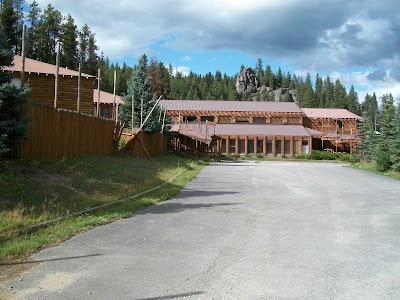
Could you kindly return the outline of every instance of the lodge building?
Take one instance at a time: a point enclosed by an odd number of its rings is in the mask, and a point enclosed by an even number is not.
[[[273,102],[193,100],[161,100],[160,105],[166,109],[173,122],[171,130],[175,135],[175,139],[179,145],[201,152],[207,151],[226,154],[261,154],[267,156],[289,156],[302,153],[309,153],[313,150],[320,150],[350,152],[354,151],[358,139],[357,134],[357,125],[361,118],[345,109],[327,109],[309,108],[301,109],[293,102]]]

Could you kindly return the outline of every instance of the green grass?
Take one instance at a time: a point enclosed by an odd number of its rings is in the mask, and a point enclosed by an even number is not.
[[[362,170],[385,176],[399,180],[400,180],[400,173],[389,170],[389,171],[382,172],[377,170],[375,162],[370,162],[360,161],[362,162],[358,162],[351,165],[351,167]]]
[[[0,161],[0,259],[31,252],[52,243],[67,239],[77,232],[132,215],[133,212],[174,196],[205,166],[205,162],[188,160],[171,154],[155,157],[153,162],[147,159],[138,158],[127,155],[118,154],[111,156],[88,156],[79,158]],[[126,201],[78,216],[68,218],[48,226],[25,233],[19,233],[15,231],[27,226],[121,199],[131,196],[164,183],[161,188],[139,198]],[[171,182],[166,182],[177,173],[181,174]]]

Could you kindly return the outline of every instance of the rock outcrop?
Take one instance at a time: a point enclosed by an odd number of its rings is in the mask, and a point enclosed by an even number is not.
[[[238,76],[235,83],[236,91],[239,95],[246,93],[250,95],[256,92],[259,84],[254,72],[251,68],[245,68]]]

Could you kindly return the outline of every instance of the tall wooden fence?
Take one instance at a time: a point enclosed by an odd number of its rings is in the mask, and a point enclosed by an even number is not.
[[[96,118],[93,116],[51,107],[42,104],[29,102],[27,105],[27,115],[30,119],[30,123],[27,134],[28,139],[23,141],[10,155],[14,157],[25,157],[29,158],[40,157],[64,157],[77,156],[85,154],[110,154],[116,150],[119,136],[120,125],[111,120]]]
[[[168,137],[162,134],[147,133],[142,131],[138,133],[132,139],[132,136],[127,134],[123,134],[122,139],[126,140],[127,142],[123,148],[123,150],[129,153],[139,156],[146,157],[149,155],[151,156],[167,152],[168,141]]]

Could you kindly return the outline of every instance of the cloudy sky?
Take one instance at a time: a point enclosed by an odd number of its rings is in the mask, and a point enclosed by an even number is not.
[[[239,0],[154,0],[139,1],[119,0],[108,1],[99,0],[36,0],[43,9],[49,2],[64,15],[70,13],[80,28],[86,22],[96,35],[97,42],[104,54],[114,61],[125,62],[133,66],[141,54],[145,53],[150,57],[155,57],[167,65],[172,62],[173,67],[186,72],[191,70],[201,74],[218,70],[231,76],[239,71],[241,65],[254,67],[258,57],[262,58],[264,65],[270,64],[275,72],[280,65],[283,71],[304,75],[309,71],[314,77],[317,72],[324,76],[329,75],[334,79],[339,78],[348,88],[352,83],[356,87],[361,101],[366,92],[376,92],[378,96],[390,92],[396,97],[400,97],[400,13],[398,0],[286,0],[282,1],[262,0],[245,1]]]

